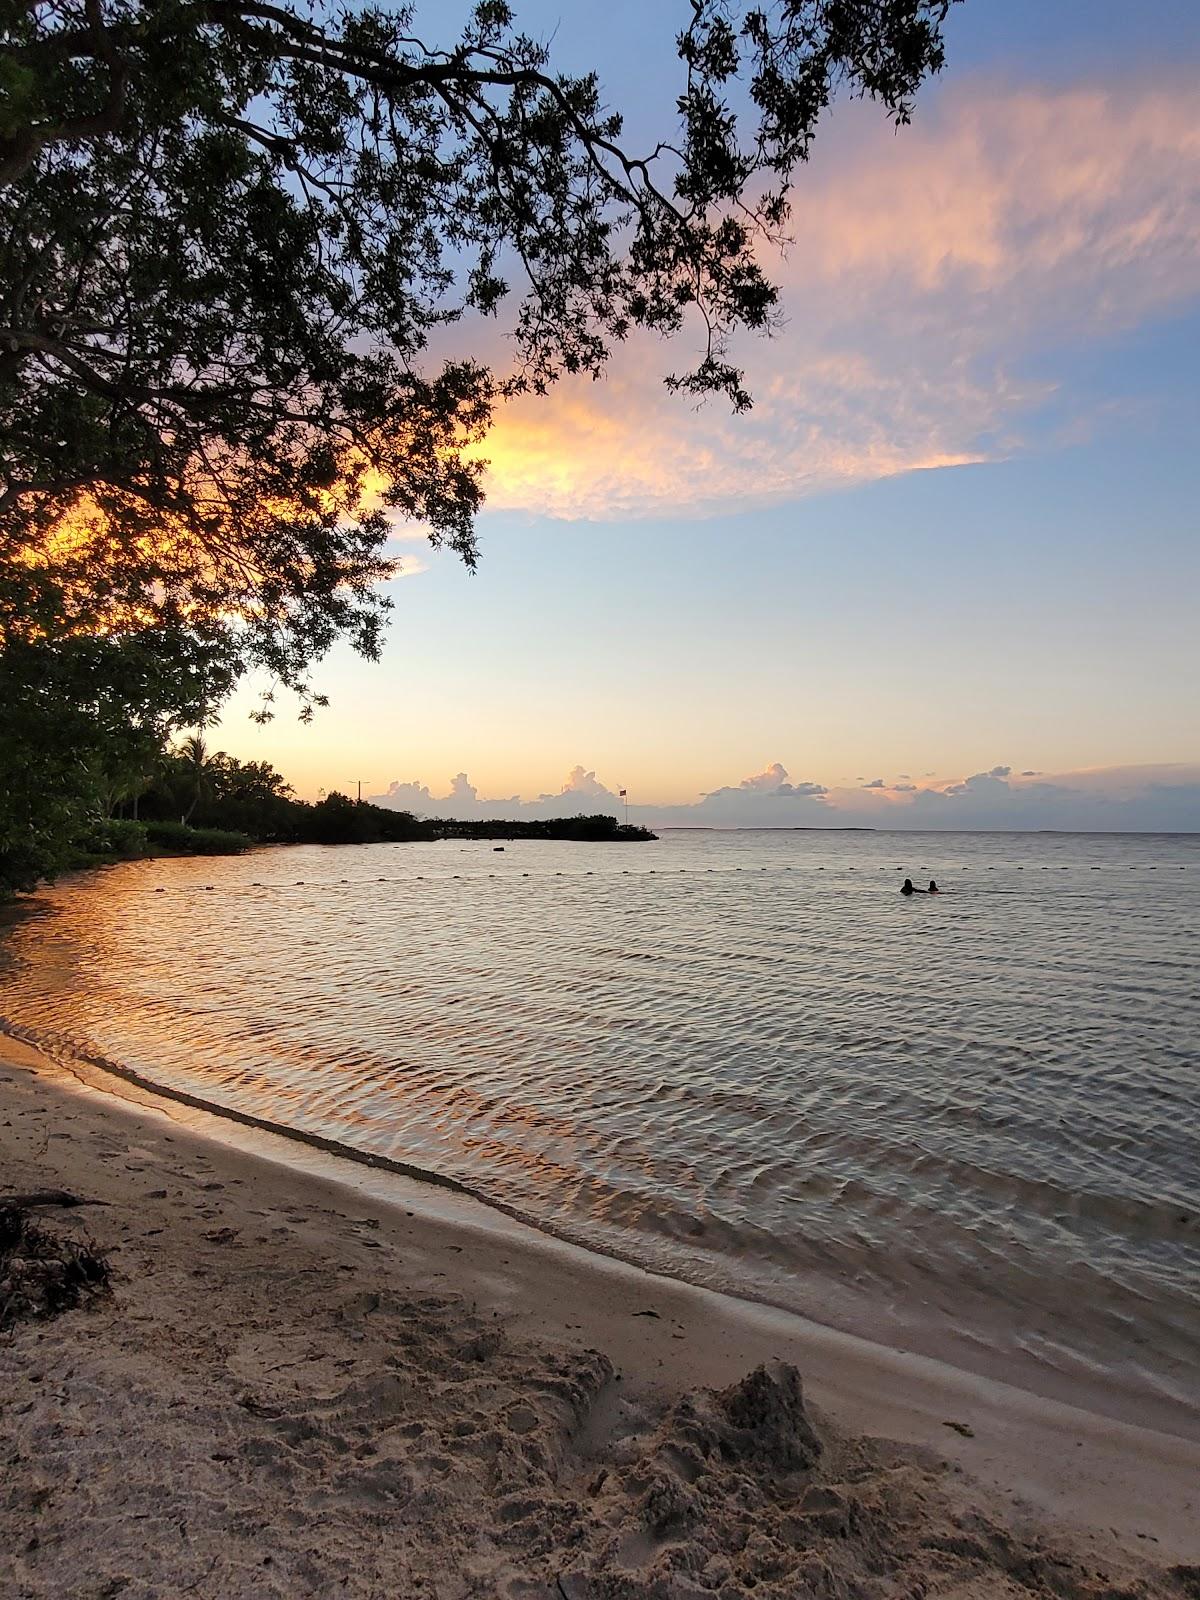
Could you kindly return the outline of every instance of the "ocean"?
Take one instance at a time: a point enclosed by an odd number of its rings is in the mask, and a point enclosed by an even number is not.
[[[473,842],[260,850],[244,857],[126,863],[52,887],[0,921],[0,1025],[67,1065],[114,1066],[171,1091],[450,1179],[532,1225],[596,1250],[1085,1405],[1200,1438],[1200,836],[679,830],[646,844]],[[943,886],[940,896],[900,896],[902,877]]]

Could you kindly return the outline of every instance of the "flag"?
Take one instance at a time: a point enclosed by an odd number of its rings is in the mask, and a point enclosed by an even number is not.
[[[619,797],[624,799],[627,795],[627,790],[623,788],[619,790]]]

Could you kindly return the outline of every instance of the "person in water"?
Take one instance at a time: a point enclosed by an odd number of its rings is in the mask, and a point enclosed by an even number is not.
[[[941,893],[935,881],[931,879],[929,885],[927,893],[934,895]]]
[[[901,888],[900,893],[905,896],[911,896],[915,894],[939,893],[936,884],[931,880],[929,890],[919,889],[914,886],[910,878],[906,878]]]

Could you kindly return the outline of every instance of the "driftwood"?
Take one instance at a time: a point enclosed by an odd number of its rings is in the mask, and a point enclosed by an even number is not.
[[[93,1245],[64,1237],[34,1221],[28,1205],[72,1205],[88,1203],[55,1191],[41,1191],[29,1196],[0,1196],[0,1332],[6,1332],[20,1321],[49,1317],[73,1308],[107,1287],[110,1274],[107,1259]]]

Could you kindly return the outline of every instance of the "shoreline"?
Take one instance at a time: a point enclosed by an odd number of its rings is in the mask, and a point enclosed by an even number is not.
[[[809,1273],[795,1279],[825,1315],[812,1316],[752,1288],[702,1282],[649,1266],[604,1240],[581,1239],[569,1228],[544,1217],[535,1217],[446,1173],[349,1144],[310,1129],[289,1126],[154,1080],[121,1063],[75,1054],[67,1061],[51,1055],[51,1046],[20,1026],[0,1018],[0,1066],[6,1044],[31,1053],[45,1071],[67,1087],[79,1087],[114,1103],[188,1115],[201,1138],[299,1170],[312,1169],[312,1157],[324,1157],[316,1166],[334,1182],[350,1185],[353,1169],[377,1173],[376,1197],[384,1203],[399,1204],[388,1188],[397,1181],[461,1197],[467,1211],[545,1242],[578,1252],[584,1261],[611,1263],[660,1281],[706,1293],[750,1313],[777,1314],[828,1338],[856,1341],[873,1350],[926,1362],[970,1382],[992,1383],[1035,1400],[1119,1424],[1130,1423],[1200,1448],[1196,1412],[1181,1410],[1167,1394],[1132,1385],[1075,1355],[1073,1362],[1052,1366],[1022,1358],[987,1343],[997,1324],[980,1321],[947,1324],[945,1317],[918,1314],[915,1303],[886,1302],[849,1291],[842,1279]]]
[[[0,1036],[0,1145],[8,1188],[52,1181],[110,1202],[103,1210],[70,1214],[103,1244],[114,1244],[119,1283],[109,1307],[19,1329],[4,1358],[10,1370],[24,1349],[61,1346],[78,1361],[80,1340],[102,1321],[105,1337],[127,1334],[119,1309],[153,1285],[156,1256],[185,1249],[182,1236],[201,1221],[198,1271],[215,1280],[180,1313],[185,1323],[237,1325],[230,1300],[278,1269],[281,1255],[323,1261],[325,1274],[345,1289],[366,1274],[376,1293],[445,1294],[503,1327],[506,1337],[562,1353],[600,1349],[621,1375],[623,1394],[652,1409],[681,1394],[733,1385],[761,1362],[785,1361],[800,1369],[813,1410],[839,1436],[899,1439],[942,1484],[970,1482],[1004,1518],[1037,1522],[1095,1559],[1200,1563],[1200,1445],[1090,1413],[823,1327],[782,1311],[662,1278],[527,1227],[462,1194],[291,1144],[277,1134],[248,1129],[235,1141],[202,1130],[207,1118],[144,1093],[145,1105],[75,1082],[29,1047]],[[279,1215],[275,1231],[249,1242],[264,1203]]]

